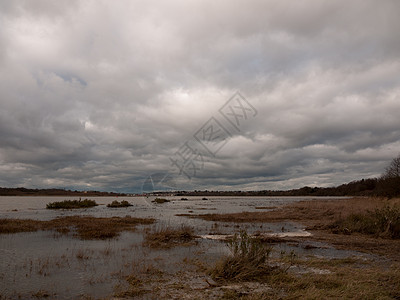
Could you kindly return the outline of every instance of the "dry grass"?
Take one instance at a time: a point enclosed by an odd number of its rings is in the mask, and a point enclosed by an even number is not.
[[[319,258],[318,262],[313,262],[312,265],[321,268],[330,270],[331,274],[321,274],[311,273],[299,275],[294,273],[280,272],[268,277],[268,283],[272,288],[271,299],[276,298],[277,294],[284,292],[283,299],[349,299],[398,299],[400,296],[400,271],[398,263],[388,268],[383,266],[369,266],[355,267],[353,263],[336,264],[332,265],[328,259],[323,260]],[[304,265],[311,264],[308,261],[304,261]]]
[[[134,230],[136,224],[150,224],[154,223],[154,219],[146,218],[135,218],[128,216],[125,217],[99,218],[88,216],[69,216],[57,218],[49,221],[40,221],[28,219],[0,219],[0,233],[7,233],[28,232],[40,230],[55,230],[63,234],[67,234],[72,228],[76,232],[73,234],[82,239],[106,239],[118,236],[121,231],[125,231]]]
[[[384,270],[378,268],[356,269],[343,266],[336,269],[335,273],[323,275],[317,274],[305,274],[301,276],[289,273],[281,272],[277,272],[271,275],[266,282],[269,288],[262,291],[243,293],[239,290],[226,290],[221,299],[261,300],[270,299],[359,299],[400,299],[400,270],[395,268]]]
[[[355,232],[396,239],[400,238],[400,207],[394,207],[387,206],[373,211],[368,211],[364,213],[353,214],[336,221],[330,227],[334,232],[338,233],[351,234]]]
[[[154,248],[170,248],[179,245],[190,245],[197,236],[194,233],[193,228],[188,226],[183,225],[180,227],[176,228],[165,226],[167,227],[157,227],[146,233],[143,245],[147,247]]]
[[[42,222],[40,221],[28,219],[0,219],[0,233],[7,234],[9,234],[21,232],[33,232],[39,230],[41,227]]]
[[[387,200],[380,198],[353,198],[349,199],[336,199],[332,200],[326,199],[319,199],[302,201],[283,206],[272,211],[260,212],[247,212],[224,214],[217,214],[183,215],[198,218],[209,221],[230,222],[279,222],[287,220],[296,221],[306,221],[311,224],[315,221],[319,222],[323,220],[327,224],[336,219],[355,213],[363,212],[380,208],[388,204],[392,204],[398,202],[400,203],[400,199]]]
[[[267,223],[287,221],[296,221],[306,225],[315,229],[319,228],[323,228],[330,225],[334,222],[355,214],[365,213],[386,207],[392,207],[400,205],[400,199],[366,198],[351,198],[349,199],[337,199],[333,200],[327,199],[321,199],[302,201],[294,203],[284,206],[272,211],[258,212],[247,212],[223,214],[202,214],[196,215],[180,214],[180,216],[185,216],[193,218],[198,218],[209,221],[220,222],[232,222],[239,223],[243,222],[256,223]]]

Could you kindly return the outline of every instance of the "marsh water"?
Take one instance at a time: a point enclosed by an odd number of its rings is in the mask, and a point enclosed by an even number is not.
[[[106,240],[82,240],[72,235],[62,235],[54,231],[42,231],[0,235],[0,298],[35,298],[46,295],[60,299],[73,299],[79,297],[111,297],[118,285],[122,284],[125,276],[134,270],[150,266],[172,274],[181,269],[184,260],[198,259],[210,264],[229,251],[224,242],[199,237],[194,245],[176,247],[164,250],[151,249],[142,246],[144,231],[155,227],[188,225],[194,228],[196,235],[228,234],[244,229],[250,232],[298,232],[303,230],[302,226],[291,222],[265,224],[211,222],[185,216],[176,216],[181,214],[227,213],[249,211],[266,211],[296,201],[314,199],[307,197],[209,197],[206,201],[199,197],[190,197],[186,200],[181,200],[181,197],[167,197],[171,202],[160,204],[152,204],[151,198],[139,197],[89,197],[101,205],[92,208],[69,210],[46,210],[46,203],[68,199],[78,199],[75,197],[0,197],[0,218],[10,218],[48,220],[63,216],[78,215],[88,215],[98,217],[128,216],[145,218],[150,217],[156,219],[156,224],[137,226],[135,232],[122,232],[118,237]],[[309,250],[305,250],[297,245],[295,251],[310,251],[317,255],[333,257],[344,257],[352,254],[347,251],[341,251],[328,247],[319,247]],[[134,206],[124,208],[109,208],[105,206],[115,200],[126,200]],[[277,252],[292,250],[294,246],[287,244],[277,244]]]

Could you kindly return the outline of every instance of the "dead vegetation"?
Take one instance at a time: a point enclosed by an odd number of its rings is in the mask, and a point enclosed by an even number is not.
[[[193,244],[193,240],[197,237],[194,233],[193,228],[185,225],[176,228],[168,226],[156,227],[146,232],[143,244],[144,246],[152,248],[169,248],[174,247],[178,245],[189,245]]]
[[[108,239],[118,236],[121,231],[135,230],[135,225],[142,224],[150,224],[154,223],[154,219],[146,218],[134,218],[129,216],[123,217],[99,218],[88,216],[66,216],[47,221],[41,221],[29,219],[0,219],[0,233],[6,233],[31,232],[41,230],[55,230],[62,234],[66,234],[73,230],[74,235],[81,239]]]
[[[332,263],[330,259],[305,259],[298,260],[293,268],[294,272],[284,272],[276,273],[269,277],[267,282],[272,289],[270,295],[271,299],[275,299],[281,292],[281,298],[288,299],[296,299],[300,298],[311,299],[397,299],[400,297],[400,270],[398,264],[394,264],[390,267],[382,265],[368,264],[361,262],[358,266],[357,262],[350,260],[340,260]],[[296,268],[305,267],[306,273],[300,274],[296,273]]]

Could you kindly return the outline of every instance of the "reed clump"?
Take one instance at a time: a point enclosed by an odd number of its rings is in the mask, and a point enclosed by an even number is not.
[[[226,243],[231,251],[231,255],[225,257],[214,266],[209,272],[213,279],[217,281],[233,281],[237,282],[244,281],[262,281],[272,273],[277,268],[267,265],[272,248],[269,244],[263,243],[258,239],[249,235],[245,231],[241,231],[240,234],[235,234],[231,240]]]

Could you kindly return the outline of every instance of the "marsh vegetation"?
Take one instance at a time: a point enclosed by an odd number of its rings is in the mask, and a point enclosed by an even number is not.
[[[180,227],[164,226],[155,227],[151,230],[147,230],[145,234],[143,245],[147,247],[154,248],[165,248],[163,249],[174,247],[180,245],[191,245],[194,240],[197,237],[194,233],[194,229],[192,227],[185,225],[181,225]]]
[[[368,211],[364,213],[352,214],[336,221],[330,226],[333,232],[347,234],[358,233],[374,235],[387,238],[400,239],[400,206],[387,206],[372,211]]]
[[[127,207],[134,206],[128,202],[129,201],[123,200],[120,202],[116,200],[115,200],[113,201],[111,202],[113,203],[107,204],[107,207],[112,208],[116,208]]]
[[[28,219],[0,219],[0,233],[6,233],[31,232],[41,230],[54,230],[62,234],[67,234],[71,231],[73,231],[73,235],[81,239],[107,239],[117,237],[121,231],[131,231],[135,229],[135,225],[142,224],[152,224],[155,219],[147,218],[134,218],[129,216],[123,217],[99,218],[88,216],[66,216],[47,221],[43,221]]]
[[[95,200],[86,199],[82,200],[80,199],[78,200],[67,200],[55,202],[48,203],[46,206],[47,209],[69,209],[88,208],[93,207],[98,205]]]
[[[219,281],[250,281],[254,280],[256,281],[263,280],[273,272],[275,268],[268,264],[268,260],[272,249],[272,247],[266,243],[263,243],[258,239],[249,235],[246,231],[241,231],[240,234],[235,234],[232,239],[227,242],[229,248],[231,252],[231,254],[221,259],[210,271],[210,273],[214,280]]]
[[[170,202],[170,200],[163,198],[155,198],[152,202],[159,204],[161,204],[165,203]]]
[[[96,216],[79,216],[80,211],[39,211],[46,214],[44,220],[7,218],[0,219],[0,238],[18,254],[4,252],[5,262],[13,267],[1,270],[0,275],[4,287],[21,288],[30,281],[42,283],[20,293],[21,298],[37,297],[72,298],[84,297],[91,299],[114,297],[124,298],[173,299],[294,299],[298,298],[319,299],[330,298],[381,299],[396,299],[400,297],[400,240],[393,235],[398,216],[399,199],[366,198],[328,199],[309,199],[284,205],[264,199],[221,200],[221,207],[225,209],[233,203],[239,204],[226,215],[216,205],[215,198],[206,203],[197,197],[186,202],[174,201],[167,205],[152,205],[135,203],[135,215],[144,218],[128,217],[125,209],[109,209],[103,206],[93,212]],[[299,227],[311,232],[311,237],[277,237],[268,234],[286,232]],[[75,276],[75,280],[68,287],[72,292],[62,290],[64,276]],[[174,214],[194,210],[190,217],[176,217]],[[29,240],[29,252],[19,248],[25,240]],[[14,212],[11,206],[6,214],[16,216],[21,214],[21,210]],[[200,214],[205,208],[217,210],[215,214]],[[19,294],[11,292],[5,295],[18,298]],[[14,232],[36,232],[27,234],[12,235]],[[110,198],[98,203],[106,204],[112,202]],[[375,232],[369,232],[371,227],[380,229]],[[225,237],[224,241],[218,240],[218,235]],[[48,220],[47,216],[60,216]],[[86,289],[83,294],[80,282]]]

